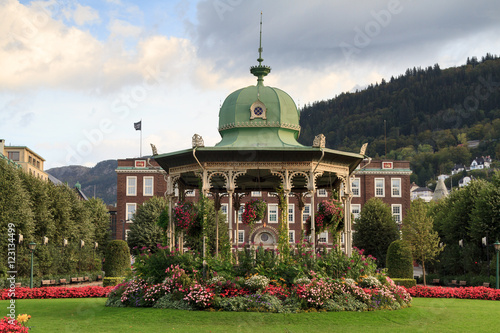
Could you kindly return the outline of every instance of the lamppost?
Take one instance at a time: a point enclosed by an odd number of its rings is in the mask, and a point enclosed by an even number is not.
[[[499,289],[499,261],[500,247],[500,243],[497,238],[495,244],[494,242],[494,246],[496,253],[496,289]]]
[[[32,241],[33,242],[30,242],[28,246],[29,246],[30,251],[31,255],[31,262],[30,279],[30,288],[33,288],[33,254],[36,247],[36,243]]]

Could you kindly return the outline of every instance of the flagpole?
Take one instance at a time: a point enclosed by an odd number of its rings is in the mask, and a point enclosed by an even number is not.
[[[140,132],[140,156],[138,157],[142,157],[142,118],[140,121],[141,125]]]

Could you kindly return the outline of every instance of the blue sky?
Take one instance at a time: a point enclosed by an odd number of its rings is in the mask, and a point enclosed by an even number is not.
[[[206,145],[213,145],[221,139],[217,131],[219,106],[232,91],[256,83],[247,70],[256,64],[260,15],[263,11],[263,64],[273,67],[264,84],[278,87],[288,92],[299,106],[328,98],[403,73],[408,67],[431,66],[437,63],[443,68],[462,65],[470,56],[480,57],[488,53],[499,54],[500,3],[493,1],[444,0],[440,1],[382,0],[337,1],[259,0],[250,1],[236,0],[128,1],[123,0],[91,1],[65,0],[32,1],[1,0],[0,5],[0,66],[3,70],[0,80],[0,136],[7,144],[28,146],[46,159],[46,168],[75,164],[91,166],[102,160],[135,157],[140,154],[140,132],[134,130],[133,123],[142,119],[142,154],[150,154],[150,143],[155,144],[161,153],[190,148],[192,134],[202,134]]]

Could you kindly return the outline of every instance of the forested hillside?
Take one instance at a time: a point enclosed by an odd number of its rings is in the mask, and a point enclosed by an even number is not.
[[[68,186],[74,187],[75,183],[79,181],[82,190],[88,198],[94,197],[95,196],[101,198],[105,203],[110,205],[116,203],[116,190],[117,186],[116,181],[116,174],[115,170],[117,166],[117,160],[109,160],[105,161],[101,161],[92,168],[81,166],[68,166],[50,169],[45,171],[65,183],[68,183]]]
[[[329,148],[358,152],[364,142],[369,142],[367,156],[410,160],[414,173],[413,180],[422,185],[428,180],[442,173],[449,173],[455,162],[469,165],[474,157],[490,155],[493,160],[500,160],[500,59],[496,56],[488,54],[480,60],[473,57],[463,66],[455,68],[441,69],[438,64],[423,69],[419,68],[408,69],[405,74],[371,85],[364,90],[353,93],[343,93],[333,99],[314,103],[301,109],[301,123],[302,131],[300,140],[303,144],[310,145],[317,134],[324,133]],[[473,140],[479,140],[479,145],[471,149],[467,143]]]

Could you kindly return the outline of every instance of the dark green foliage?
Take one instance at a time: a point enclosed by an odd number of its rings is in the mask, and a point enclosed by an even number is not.
[[[484,59],[475,66],[469,65],[441,70],[437,64],[426,68],[414,68],[384,84],[371,84],[367,89],[353,93],[343,93],[332,99],[318,102],[303,108],[300,119],[301,131],[300,142],[309,146],[316,134],[325,133],[327,146],[336,149],[358,152],[363,143],[369,142],[367,155],[374,157],[384,156],[391,159],[409,160],[414,174],[411,179],[423,187],[432,178],[442,173],[449,173],[455,163],[465,163],[469,165],[472,157],[489,155],[495,159],[500,159],[500,92],[497,84],[500,80],[500,59],[495,57]],[[478,148],[457,145],[463,144],[468,140],[482,140]],[[386,129],[387,141],[383,138]]]
[[[129,248],[126,241],[120,240],[113,240],[108,243],[105,254],[105,260],[103,265],[103,269],[105,272],[106,277],[122,277],[127,275],[130,270],[130,253]]]
[[[416,280],[413,278],[394,278],[392,279],[396,285],[403,286],[406,288],[410,288],[416,286]]]
[[[163,228],[160,226],[159,221],[161,215],[167,208],[167,203],[164,197],[153,197],[138,207],[133,219],[133,223],[130,227],[130,231],[127,238],[127,242],[134,255],[139,253],[141,248],[148,248],[152,251],[157,250],[157,244],[162,244],[164,232]]]
[[[353,245],[360,249],[364,249],[366,254],[374,256],[377,260],[378,267],[384,267],[386,263],[386,256],[389,245],[400,237],[397,224],[394,221],[391,212],[390,207],[384,203],[378,198],[370,198],[363,207],[359,218],[356,222],[355,227],[356,231],[353,236]]]
[[[103,280],[103,285],[104,287],[109,286],[115,286],[121,283],[122,283],[125,278],[123,277],[104,277]]]
[[[407,244],[402,240],[396,240],[390,244],[387,252],[386,265],[388,272],[388,276],[392,278],[413,278],[413,260],[411,251]]]

